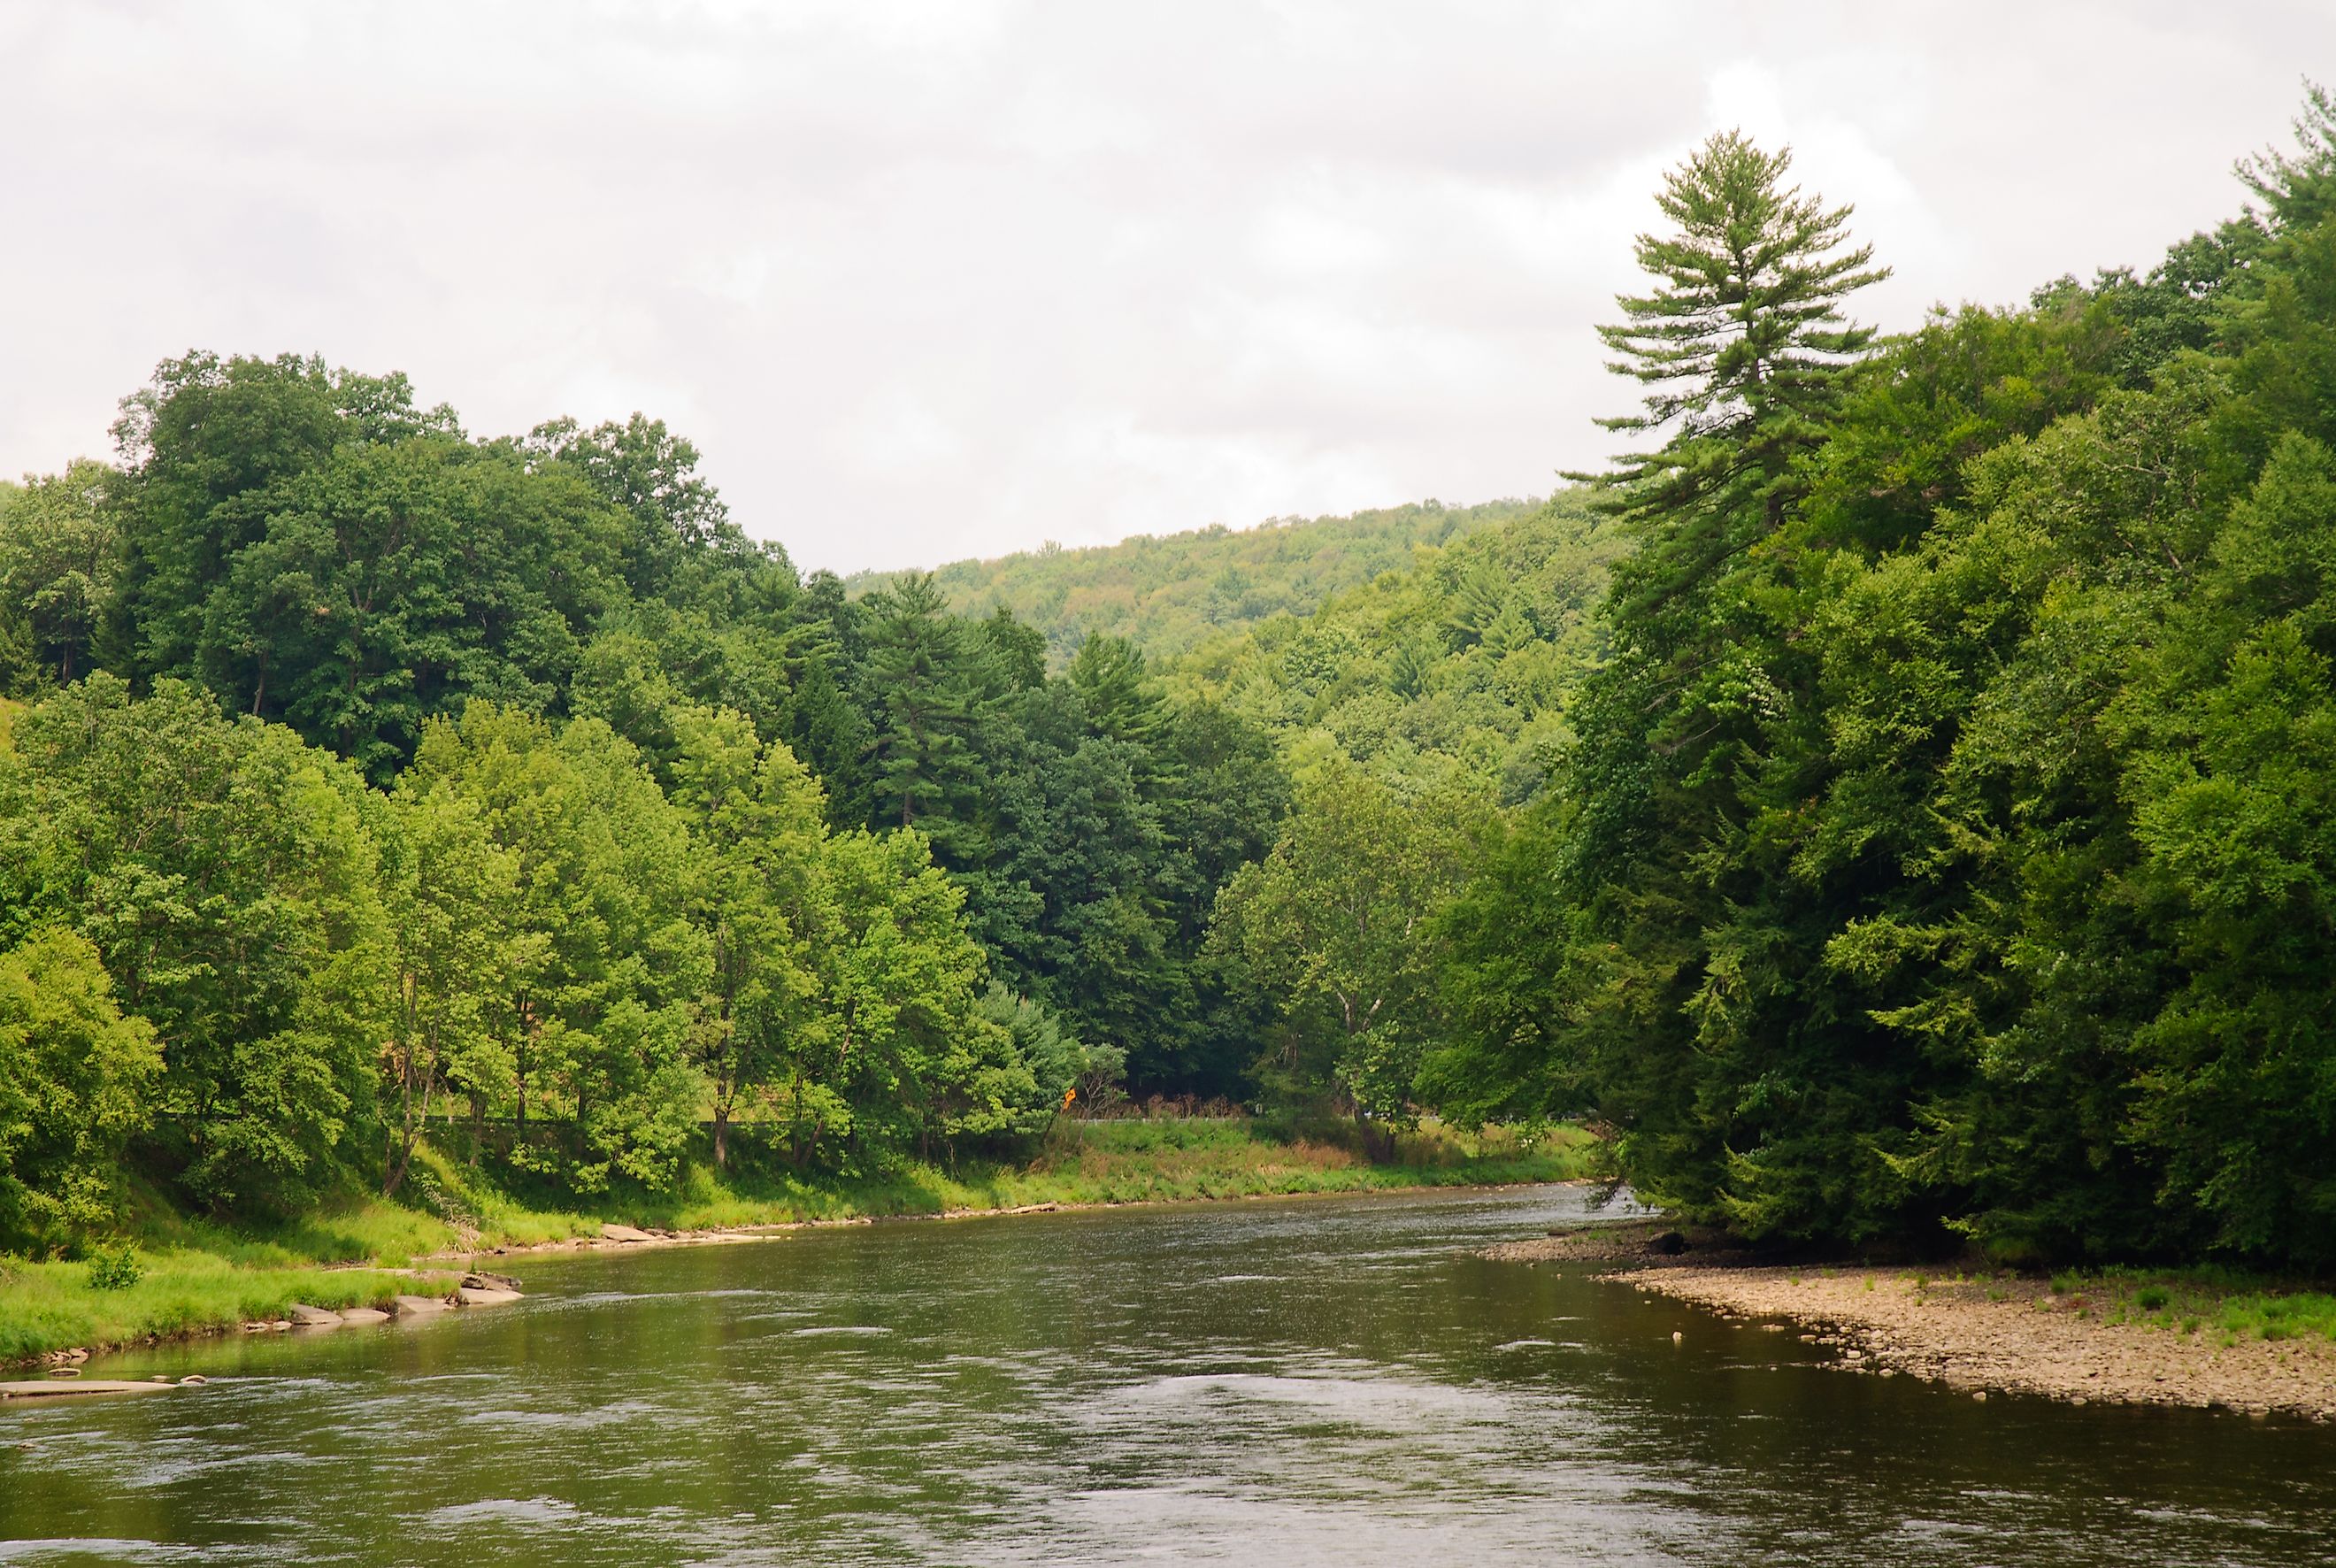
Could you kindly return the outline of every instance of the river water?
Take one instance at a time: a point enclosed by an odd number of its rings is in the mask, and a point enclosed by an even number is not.
[[[812,1231],[762,1243],[521,1260],[527,1301],[404,1326],[248,1338],[112,1359],[98,1375],[206,1372],[209,1387],[0,1414],[0,1561],[426,1564],[1243,1563],[1279,1567],[1529,1563],[2295,1563],[2336,1562],[2336,1430],[2193,1411],[2068,1406],[1999,1395],[1983,1405],[1919,1381],[1835,1371],[1793,1335],[1736,1327],[1572,1270],[1484,1261],[1475,1248],[1584,1217],[1578,1190],[1548,1189],[1219,1204]]]

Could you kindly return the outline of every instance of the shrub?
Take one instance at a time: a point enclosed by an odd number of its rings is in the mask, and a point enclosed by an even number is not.
[[[116,1247],[102,1249],[92,1254],[89,1263],[89,1283],[92,1289],[107,1290],[125,1290],[138,1283],[144,1274],[143,1265],[134,1246],[125,1243]]]

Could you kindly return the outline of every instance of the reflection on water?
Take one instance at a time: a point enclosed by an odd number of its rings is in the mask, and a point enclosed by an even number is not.
[[[1790,1335],[1757,1333],[1564,1270],[1486,1263],[1474,1248],[1582,1216],[1579,1192],[1543,1190],[1189,1207],[820,1231],[767,1243],[522,1261],[528,1301],[400,1328],[228,1341],[119,1359],[118,1376],[201,1369],[218,1380],[183,1394],[0,1414],[0,1562],[467,1563],[1265,1562],[1274,1568],[1389,1563],[2298,1563],[2336,1561],[2336,1434],[2302,1424],[1999,1398],[1982,1406],[1918,1382],[1842,1374]]]

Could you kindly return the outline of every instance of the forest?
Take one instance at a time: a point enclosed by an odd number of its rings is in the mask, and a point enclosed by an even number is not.
[[[1432,501],[1338,516],[1270,519],[1251,528],[1233,530],[1222,523],[1163,537],[1138,535],[1113,545],[1069,549],[1049,541],[1035,551],[948,563],[930,574],[954,608],[978,613],[1003,606],[1046,637],[1051,659],[1066,658],[1085,638],[1096,633],[1125,637],[1156,658],[1174,658],[1210,637],[1239,632],[1272,617],[1307,617],[1330,599],[1413,564],[1414,553],[1531,515],[1534,501],[1513,499],[1459,508]],[[865,572],[845,578],[846,590],[856,597],[916,574]]]
[[[1590,1126],[1609,1180],[1756,1242],[1978,1251],[2001,1262],[2155,1257],[2325,1269],[2336,1251],[2336,99],[2312,92],[2294,150],[2245,160],[2238,214],[2148,268],[2045,281],[2024,305],[1943,308],[1899,336],[1859,324],[1854,297],[1886,269],[1778,151],[1717,135],[1669,173],[1606,347],[1643,402],[1608,423],[1634,450],[1544,501],[1141,541],[948,575],[806,576],[730,516],[689,443],[652,418],[480,438],[406,383],[297,356],[176,358],[122,402],[113,452],[0,493],[0,1248],[65,1248],[117,1225],[132,1170],[213,1213],[287,1213],[351,1189],[394,1193],[433,1127],[466,1127],[513,1176],[579,1194],[668,1187],[690,1159],[841,1172],[1017,1147],[1069,1105],[1170,1092],[1337,1119],[1376,1153],[1416,1120]]]

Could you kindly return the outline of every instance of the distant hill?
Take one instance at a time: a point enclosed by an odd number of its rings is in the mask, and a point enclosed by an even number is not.
[[[1454,509],[1433,500],[1393,508],[1309,519],[1276,519],[1241,531],[1220,525],[1164,536],[1138,536],[1114,545],[1068,550],[1052,545],[989,560],[962,560],[937,569],[936,580],[959,611],[982,614],[1000,603],[1045,634],[1058,661],[1092,632],[1127,637],[1156,662],[1173,661],[1213,637],[1238,632],[1278,616],[1307,616],[1332,599],[1369,583],[1384,572],[1409,570],[1419,552],[1533,516],[1543,509],[1539,499],[1508,499]],[[854,596],[869,591],[903,574],[866,572],[847,579]]]
[[[1562,492],[1530,511],[1413,550],[1411,563],[1341,591],[1309,614],[1276,614],[1249,628],[1216,631],[1176,659],[1163,661],[1173,687],[1223,703],[1276,733],[1294,763],[1331,747],[1387,773],[1459,769],[1491,783],[1505,803],[1530,798],[1570,734],[1566,715],[1582,678],[1604,653],[1594,618],[1612,563],[1628,545],[1621,529],[1601,525],[1578,492]]]

